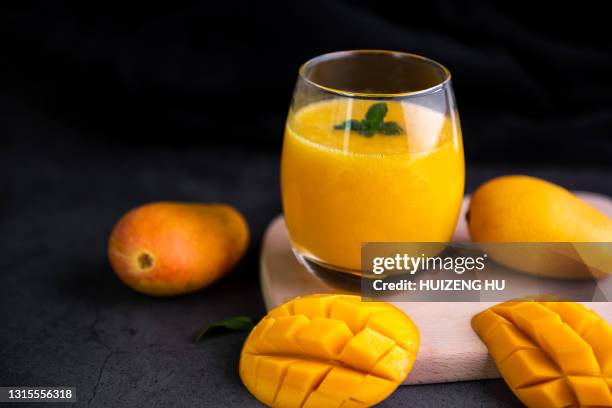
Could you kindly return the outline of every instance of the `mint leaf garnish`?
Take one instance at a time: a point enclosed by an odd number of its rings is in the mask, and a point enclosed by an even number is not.
[[[387,103],[376,103],[371,105],[366,113],[365,118],[362,122],[365,128],[370,129],[374,131],[378,130],[383,123],[385,117],[388,111]]]
[[[235,316],[211,324],[196,333],[194,340],[195,344],[200,342],[209,335],[235,331],[250,331],[254,326],[252,318],[245,316]]]
[[[353,119],[342,122],[341,124],[337,125],[334,126],[335,129],[342,130],[342,129],[358,131],[361,130],[361,122],[357,120]]]
[[[387,103],[375,103],[370,106],[363,120],[351,119],[334,126],[334,129],[339,130],[345,130],[354,131],[366,137],[372,137],[377,132],[388,136],[401,134],[404,130],[395,122],[384,122],[384,119],[388,111]]]
[[[379,130],[379,132],[385,135],[397,135],[402,133],[403,129],[395,122],[384,122],[381,126]]]

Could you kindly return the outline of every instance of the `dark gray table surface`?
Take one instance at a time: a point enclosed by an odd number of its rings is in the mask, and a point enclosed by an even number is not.
[[[268,222],[281,211],[277,153],[239,152],[220,148],[167,150],[138,147],[119,149],[100,146],[74,146],[49,143],[48,147],[11,147],[0,150],[1,191],[0,232],[0,385],[77,386],[78,406],[105,407],[142,406],[153,407],[239,407],[260,406],[241,384],[236,365],[245,333],[212,338],[199,346],[192,343],[193,332],[207,324],[236,314],[260,317],[265,313],[258,281],[258,256],[262,234]],[[201,292],[181,297],[160,299],[141,295],[124,286],[111,271],[106,255],[106,242],[113,224],[129,208],[153,200],[216,201],[232,203],[244,213],[251,227],[252,241],[247,256],[232,273]],[[381,407],[515,407],[521,405],[501,380],[400,387]],[[543,177],[573,189],[589,190],[612,195],[612,170],[488,166],[468,168],[467,190],[495,175],[520,172]]]

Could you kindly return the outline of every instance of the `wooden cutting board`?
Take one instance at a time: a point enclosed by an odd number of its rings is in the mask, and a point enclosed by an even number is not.
[[[421,344],[414,367],[405,384],[434,383],[493,378],[498,378],[499,374],[485,347],[470,327],[470,320],[473,315],[493,304],[482,302],[398,302],[394,304],[409,314],[418,326],[421,334]],[[296,259],[291,249],[283,217],[278,215],[270,224],[264,237],[261,258],[260,279],[265,304],[268,310],[295,297],[316,293],[330,293],[347,292],[346,288],[340,290],[307,271]],[[612,200],[608,197],[592,193],[576,193],[597,208],[612,216]],[[453,241],[458,242],[470,241],[464,216],[470,197],[466,197],[463,202],[462,211]],[[586,303],[603,316],[608,322],[612,322],[612,303],[600,302]]]

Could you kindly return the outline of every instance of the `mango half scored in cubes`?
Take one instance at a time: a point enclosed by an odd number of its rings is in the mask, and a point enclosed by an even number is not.
[[[259,400],[268,406],[313,408],[318,407],[362,407],[374,405],[389,396],[405,379],[413,365],[419,345],[419,334],[416,326],[408,316],[391,304],[378,302],[361,302],[359,296],[339,295],[313,295],[294,299],[272,310],[257,324],[248,337],[243,348],[240,361],[240,376],[247,389]]]
[[[612,327],[594,311],[580,304],[568,302],[510,301],[491,307],[472,318],[472,327],[487,346],[502,376],[518,398],[529,407],[585,407],[589,406],[612,407]]]

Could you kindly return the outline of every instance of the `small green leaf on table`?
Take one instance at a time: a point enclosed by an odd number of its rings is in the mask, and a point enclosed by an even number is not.
[[[195,343],[199,343],[207,337],[211,335],[239,331],[250,331],[254,326],[253,319],[246,316],[235,316],[211,324],[196,333],[195,340],[194,338]]]

